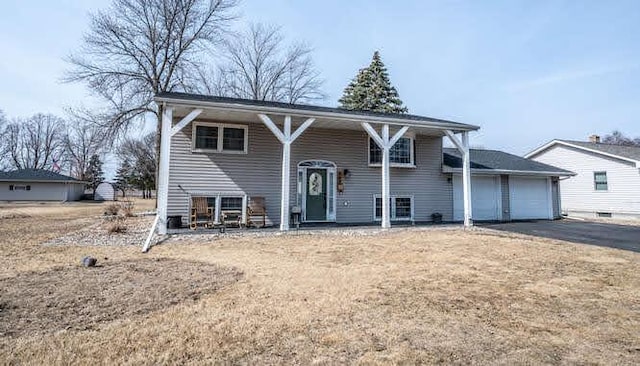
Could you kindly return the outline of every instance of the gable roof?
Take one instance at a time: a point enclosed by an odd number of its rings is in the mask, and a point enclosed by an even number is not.
[[[495,150],[474,149],[470,149],[471,169],[477,171],[488,173],[501,174],[527,174],[553,176],[563,176],[574,175],[569,171],[504,152]],[[462,158],[458,149],[454,148],[443,148],[443,163],[446,168],[445,171],[457,170],[462,168]]]
[[[386,122],[400,124],[410,124],[418,126],[446,128],[457,131],[466,131],[479,130],[479,126],[424,116],[408,114],[381,113],[377,112],[350,110],[340,108],[303,104],[294,104],[279,102],[255,100],[196,94],[173,92],[163,92],[155,95],[155,102],[184,103],[194,105],[244,109],[250,109],[263,112],[285,113],[295,111],[313,117],[324,117],[365,122]]]
[[[0,181],[12,181],[35,182],[62,182],[83,183],[83,182],[71,177],[43,169],[21,169],[5,172],[0,172]]]
[[[634,146],[626,146],[603,143],[597,143],[582,141],[555,139],[525,155],[526,159],[535,156],[554,145],[558,144],[571,147],[582,150],[635,163],[637,167],[640,167],[640,147]]]

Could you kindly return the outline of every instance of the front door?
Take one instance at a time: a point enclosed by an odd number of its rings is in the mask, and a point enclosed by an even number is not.
[[[327,221],[327,169],[320,169],[308,168],[306,171],[306,180],[307,184],[306,191],[306,203],[305,212],[307,221]]]

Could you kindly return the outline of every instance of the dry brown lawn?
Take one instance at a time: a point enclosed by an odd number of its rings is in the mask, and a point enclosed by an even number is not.
[[[377,236],[286,236],[213,239],[208,242],[169,241],[153,248],[149,254],[140,254],[140,247],[43,246],[39,244],[92,223],[102,208],[80,206],[75,209],[64,208],[59,214],[0,219],[0,303],[13,305],[0,307],[0,320],[4,334],[0,338],[0,363],[51,364],[284,364],[325,364],[348,363],[373,364],[640,364],[640,254],[604,248],[517,236],[494,235],[486,231],[400,230]],[[103,267],[96,269],[79,268],[79,260],[86,254],[96,255]],[[93,302],[82,296],[94,286],[101,288],[100,296],[114,296]],[[69,304],[79,299],[90,302],[90,309],[69,313]],[[39,314],[27,323],[15,314],[28,308]],[[61,300],[37,305],[51,293]],[[22,289],[25,299],[16,301]]]

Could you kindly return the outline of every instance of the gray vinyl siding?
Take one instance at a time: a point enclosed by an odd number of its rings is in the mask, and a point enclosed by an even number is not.
[[[80,184],[73,184],[53,182],[2,182],[0,185],[0,201],[68,201],[78,200],[82,193],[78,194],[84,190],[84,185]],[[30,186],[32,188],[28,191],[24,190],[10,190],[10,185]]]
[[[269,224],[278,224],[280,213],[281,161],[281,144],[267,128],[260,124],[248,123],[248,154],[191,153],[191,125],[172,137],[169,184],[168,215],[182,215],[185,222],[188,214],[190,195],[234,194],[265,197]],[[291,204],[295,206],[297,197],[297,164],[305,160],[326,160],[335,163],[339,169],[348,169],[351,173],[344,183],[344,192],[337,195],[336,221],[340,223],[361,223],[373,221],[373,196],[381,193],[381,168],[368,166],[368,137],[364,131],[319,129],[309,128],[291,146],[290,195]],[[452,220],[452,185],[442,171],[442,138],[417,135],[416,140],[416,168],[391,168],[391,195],[413,195],[415,221],[430,221],[432,212],[440,212],[447,221]]]
[[[502,207],[501,220],[504,221],[510,221],[510,205],[509,182],[509,175],[500,175],[501,193],[501,198],[502,202],[501,203]]]
[[[594,217],[596,212],[611,212],[614,216],[640,216],[640,172],[633,163],[561,145],[555,145],[532,158],[533,160],[556,166],[573,172],[578,175],[560,181],[560,191],[562,210],[570,215],[574,215]],[[594,178],[593,174],[598,171],[607,171],[608,191],[596,191],[594,187]]]

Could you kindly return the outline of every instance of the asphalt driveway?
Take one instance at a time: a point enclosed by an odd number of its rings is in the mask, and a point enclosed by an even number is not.
[[[570,218],[556,221],[538,221],[486,224],[481,226],[497,230],[524,234],[567,241],[577,243],[594,245],[620,249],[636,252],[640,252],[640,226],[624,225],[618,224],[571,220]]]

